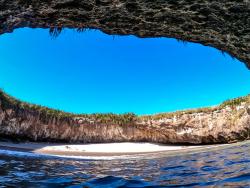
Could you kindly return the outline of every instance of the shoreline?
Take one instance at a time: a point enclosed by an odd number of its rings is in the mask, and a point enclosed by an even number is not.
[[[204,149],[217,147],[220,146],[225,146],[223,145],[202,145],[194,146],[172,145],[164,145],[149,143],[134,143],[130,142],[118,143],[113,143],[91,144],[64,144],[42,143],[38,143],[30,142],[22,143],[4,142],[0,142],[0,150],[6,150],[24,152],[47,155],[57,156],[86,157],[104,157],[127,156],[135,156],[148,154],[149,155],[153,155],[163,153],[167,155],[190,152]]]

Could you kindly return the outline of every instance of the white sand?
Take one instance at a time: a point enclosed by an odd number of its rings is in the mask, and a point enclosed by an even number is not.
[[[21,149],[36,151],[49,151],[72,152],[93,153],[142,153],[149,152],[170,151],[183,150],[201,147],[203,146],[183,146],[167,145],[163,145],[151,143],[133,143],[129,142],[121,143],[112,143],[90,144],[63,144],[41,143],[36,143],[32,142],[22,143],[0,142],[0,147],[7,147]]]
[[[183,146],[165,145],[161,145],[149,143],[120,143],[98,144],[77,144],[79,145],[68,144],[39,143],[30,142],[26,143],[17,143],[19,144],[8,142],[0,142],[0,155],[22,156],[37,157],[51,157],[68,158],[77,159],[100,160],[127,159],[128,158],[146,158],[163,157],[177,155],[182,155],[187,153],[191,154],[192,153],[201,152],[235,146],[248,143],[249,145],[250,141],[245,142],[232,144],[197,146]]]
[[[191,148],[195,147],[193,146],[187,146],[189,147],[179,146],[161,145],[149,143],[107,143],[103,144],[94,144],[74,145],[65,145],[47,146],[43,147],[42,150],[49,151],[61,151],[66,152],[64,151],[71,152],[85,152],[92,153],[90,152],[97,153],[138,153],[151,152],[168,151],[172,151]]]
[[[64,144],[42,143],[36,143],[32,142],[22,143],[0,142],[0,153],[20,156],[31,155],[44,157],[45,156],[53,157],[81,159],[108,160],[126,158],[139,158],[143,156],[143,158],[148,157],[158,157],[161,155],[165,156],[170,155],[176,155],[193,152],[206,151],[212,148],[216,148],[220,146],[224,146],[226,145],[188,146],[168,145],[164,145],[149,143],[129,143],[131,142],[123,143],[113,143],[91,144]]]

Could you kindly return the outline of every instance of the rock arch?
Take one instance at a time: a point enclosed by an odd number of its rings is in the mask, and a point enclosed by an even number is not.
[[[127,35],[130,34],[140,37],[172,37],[181,40],[195,42],[214,47],[228,53],[242,61],[250,68],[250,0],[244,0],[157,0],[153,1],[149,0],[42,0],[0,0],[0,34],[13,31],[14,29],[22,27],[41,28],[49,28],[56,34],[60,33],[61,29],[65,28],[75,28],[81,31],[87,28],[94,28],[99,29],[109,34]]]
[[[140,37],[171,37],[181,40],[194,42],[214,47],[228,53],[242,61],[250,68],[250,0],[244,0],[128,0],[11,0],[0,0],[0,34],[11,32],[15,29],[23,27],[40,28],[50,28],[51,34],[58,35],[63,28],[76,28],[79,32],[87,28],[94,28],[99,29],[108,34],[126,35],[131,34]],[[97,117],[87,116],[87,120],[73,115],[20,102],[0,92],[0,137],[14,138],[18,137],[35,141],[58,141],[91,143],[95,142],[134,141],[144,141],[164,143],[190,143],[194,144],[225,143],[250,139],[250,101],[249,97],[230,102],[218,108],[203,109],[179,113],[167,114],[162,117],[155,116],[146,118],[115,116],[107,121],[107,117]],[[95,126],[91,125],[94,120]]]

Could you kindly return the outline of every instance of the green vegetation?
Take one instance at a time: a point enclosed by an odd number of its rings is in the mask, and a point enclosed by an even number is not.
[[[188,43],[187,41],[180,39],[176,39],[177,41],[184,44],[185,45],[189,44]]]
[[[53,38],[57,38],[62,32],[64,28],[62,27],[50,27],[49,31],[49,35]],[[81,26],[81,27],[76,28],[76,32],[80,33],[93,29],[91,30],[96,30],[93,28],[89,28]]]
[[[222,109],[228,106],[232,108],[243,103],[250,103],[250,95],[243,97],[241,97],[230,100],[224,101],[221,105],[213,107],[201,108],[187,110],[179,111],[168,113],[162,113],[153,115],[137,116],[133,113],[119,114],[110,113],[102,114],[104,113],[84,114],[77,114],[69,113],[59,110],[53,109],[46,107],[38,105],[31,104],[26,102],[22,102],[19,100],[6,94],[4,91],[0,90],[0,104],[3,109],[26,110],[30,112],[36,113],[46,118],[46,117],[65,118],[69,119],[76,118],[81,118],[83,121],[88,122],[102,123],[125,124],[135,123],[138,119],[141,120],[148,120],[152,119],[156,120],[164,118],[171,118],[175,116],[178,117],[185,114],[202,113],[207,113]]]
[[[185,110],[173,112],[167,113],[163,113],[151,115],[141,116],[140,118],[144,120],[158,120],[164,118],[171,118],[175,116],[178,117],[185,114],[202,113],[207,113],[215,111],[220,110],[228,106],[229,107],[233,108],[245,102],[246,103],[250,103],[250,95],[245,96],[229,100],[224,101],[223,103],[217,106],[211,107],[199,108],[195,109]]]
[[[63,29],[62,27],[51,27],[49,31],[50,36],[53,38],[57,38],[59,36]]]
[[[107,123],[122,124],[126,124],[133,123],[136,121],[137,117],[136,115],[132,113],[118,114],[108,113],[104,114],[100,113],[90,114],[77,114],[69,113],[62,111],[38,105],[31,104],[26,102],[22,102],[19,100],[6,94],[4,91],[0,90],[0,103],[2,108],[4,109],[25,110],[26,110],[30,112],[36,113],[46,118],[53,117],[61,119],[66,119],[79,118],[86,119],[87,122],[93,121],[99,123]]]
[[[84,27],[80,27],[75,30],[79,33],[80,33],[84,32],[90,29],[85,27]]]
[[[43,114],[47,116],[51,116],[66,117],[71,117],[75,114],[63,112],[59,110],[54,109],[50,109],[50,108],[38,105],[30,104],[32,103],[23,102],[15,98],[10,96],[4,92],[5,91],[0,90],[0,97],[1,105],[3,109],[8,109],[23,110],[28,110],[33,112],[37,112],[41,114]]]
[[[141,119],[148,120],[152,119],[153,120],[157,120],[165,118],[173,118],[174,116],[178,117],[185,114],[202,113],[207,113],[212,112],[218,109],[218,107],[207,107],[205,108],[201,108],[193,109],[178,111],[167,113],[162,113],[151,115],[141,116]]]
[[[226,55],[230,56],[234,61],[236,59],[233,55],[225,51],[221,50],[220,49],[221,54],[225,57]]]
[[[220,108],[223,108],[227,106],[232,107],[236,107],[234,106],[240,105],[240,104],[245,102],[246,103],[250,103],[250,95],[246,95],[248,96],[236,98],[231,100],[228,100],[224,102],[220,105]]]

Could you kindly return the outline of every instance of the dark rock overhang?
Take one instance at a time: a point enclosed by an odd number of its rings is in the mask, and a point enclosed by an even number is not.
[[[242,61],[250,68],[250,0],[157,0],[61,0],[0,0],[0,34],[13,31],[14,29],[23,27],[40,28],[50,28],[51,33],[58,34],[64,28],[75,28],[82,32],[86,28],[92,28],[99,29],[108,34],[115,35],[127,35],[131,34],[140,37],[170,37],[185,41],[195,42],[214,47],[233,56]]]

